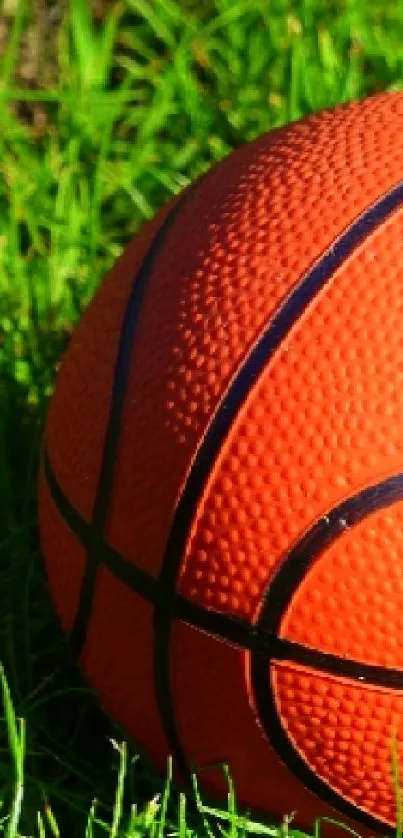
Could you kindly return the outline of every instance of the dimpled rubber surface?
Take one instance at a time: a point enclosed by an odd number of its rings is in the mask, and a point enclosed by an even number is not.
[[[54,504],[43,473],[39,475],[40,506],[42,519],[46,521],[46,526],[42,528],[42,549],[45,555],[53,558],[47,565],[48,579],[57,608],[59,618],[63,630],[70,631],[74,623],[85,564],[85,549],[79,545],[73,532],[68,528],[59,511]]]
[[[91,622],[82,662],[90,683],[97,684],[103,706],[112,717],[119,719],[119,723],[130,732],[136,718],[136,745],[144,749],[150,759],[154,761],[163,773],[166,768],[166,754],[169,748],[159,717],[153,690],[153,659],[151,654],[153,631],[153,607],[114,576],[105,568],[101,568]]]
[[[274,748],[268,742],[261,725],[257,724],[251,697],[245,686],[248,682],[248,654],[177,620],[173,627],[171,664],[172,668],[172,682],[175,695],[178,731],[189,756],[197,755],[197,764],[204,766],[199,779],[212,796],[224,798],[228,790],[227,780],[219,766],[224,761],[230,763],[243,804],[257,811],[262,809],[262,800],[268,812],[285,813],[296,810],[308,829],[320,811],[330,816],[335,813],[301,783],[284,762],[280,761]]]
[[[347,259],[291,330],[256,383],[232,428],[214,469],[189,540],[188,552],[180,589],[199,602],[250,618],[257,614],[268,579],[285,553],[321,515],[361,489],[386,476],[403,470],[403,332],[402,325],[403,299],[403,211],[397,211]],[[326,593],[332,594],[332,579]]]
[[[330,547],[319,555],[293,596],[281,623],[280,636],[299,642],[306,646],[364,662],[403,670],[403,544],[403,504],[400,502],[371,515],[336,539]]]
[[[376,812],[386,823],[394,824],[396,816],[396,796],[391,769],[391,752],[394,735],[400,742],[403,734],[403,694],[346,681],[320,673],[316,673],[285,665],[275,664],[271,676],[279,713],[289,739],[314,771],[347,799],[369,812]]]
[[[403,118],[403,100],[399,97],[385,97],[360,106],[360,118],[354,107],[282,130],[249,144],[224,161],[195,186],[187,204],[181,208],[180,222],[174,225],[150,277],[132,357],[108,531],[109,540],[123,554],[153,574],[158,574],[174,507],[204,433],[232,377],[284,297],[336,236],[376,199],[397,182],[398,154],[403,159],[403,139],[399,131],[399,120]],[[259,446],[259,416],[265,421],[266,404],[257,401],[246,433],[239,432],[236,455],[223,465],[212,504],[198,529],[182,590],[207,605],[251,614],[250,597],[268,575],[259,553],[262,549],[269,560],[278,540],[285,548],[293,535],[285,529],[284,515],[263,519],[261,501],[268,472],[278,479],[276,462],[259,463],[258,451],[251,452],[250,465],[258,482],[258,498],[248,469],[249,446]],[[207,544],[210,558],[207,574],[215,574],[212,587],[204,576],[196,585],[196,575],[202,573]],[[245,574],[250,582],[240,607],[237,589]],[[246,482],[240,501],[235,497],[237,480]],[[234,586],[224,589],[229,567]],[[280,393],[285,397],[288,381],[279,381]],[[142,522],[140,527],[127,527],[127,519]],[[278,435],[273,445],[281,448],[284,440]],[[298,448],[293,462],[298,468]],[[220,568],[216,573],[213,554]],[[333,318],[330,304],[327,317]]]
[[[310,118],[267,135],[232,154],[190,189],[150,269],[134,339],[104,536],[125,561],[152,577],[159,576],[176,509],[205,435],[239,369],[288,296],[317,261],[369,207],[397,185],[403,177],[403,94],[384,94]],[[187,526],[176,586],[181,595],[204,609],[255,621],[273,573],[296,542],[321,516],[362,489],[403,470],[403,212],[396,209],[335,271],[251,384],[247,399],[237,412]],[[299,822],[310,828],[314,814],[337,814],[285,767],[269,742],[258,717],[246,652],[230,653],[228,642],[174,621],[169,663],[173,706],[184,752],[193,766],[231,750],[238,800],[282,817],[288,796],[276,794],[275,781],[281,774],[290,791],[290,811],[297,800]],[[402,654],[391,638],[401,630],[401,507],[398,503],[350,530],[319,558],[292,599],[281,625],[282,636],[307,646],[389,666],[402,666]],[[47,421],[45,441],[54,472],[64,494],[80,516],[90,522],[100,471],[120,333],[133,283],[167,209],[130,244],[83,315],[62,366]],[[276,665],[272,680],[280,721],[304,762],[331,788],[386,823],[392,818],[389,780],[382,779],[370,756],[379,747],[384,761],[387,723],[400,709],[400,695],[291,665]],[[162,727],[155,687],[153,608],[102,567],[97,577],[80,664],[109,710],[163,767],[170,747]],[[83,567],[83,549],[48,496],[42,472],[39,492],[42,542],[54,599],[65,628],[72,625]],[[358,705],[373,720],[381,708],[391,716],[375,730],[372,721],[365,729],[360,776],[353,730],[360,730]],[[211,688],[222,723],[208,724],[215,707],[207,702],[209,642],[213,648],[215,681]],[[325,722],[318,723],[312,709],[319,694]],[[190,692],[190,673],[197,671],[201,689]],[[368,786],[370,774],[380,786],[374,793]],[[262,771],[258,781],[243,765]],[[323,684],[334,684],[323,699]],[[232,716],[225,731],[226,707]],[[367,646],[361,626],[368,626]]]
[[[74,499],[74,506],[87,521],[91,519],[105,438],[107,417],[111,399],[113,377],[120,331],[131,287],[135,276],[143,261],[151,239],[158,229],[167,211],[165,207],[156,218],[145,226],[137,237],[131,241],[101,285],[85,311],[72,336],[66,357],[66,363],[62,363],[58,375],[56,388],[50,404],[46,428],[46,440],[51,452],[53,467],[64,490],[70,498]]]

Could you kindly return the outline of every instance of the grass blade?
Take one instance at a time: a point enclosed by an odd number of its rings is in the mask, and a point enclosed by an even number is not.
[[[0,679],[2,698],[3,703],[10,754],[12,758],[14,773],[14,787],[13,798],[11,803],[9,819],[6,830],[6,838],[18,838],[17,831],[21,815],[22,804],[24,791],[24,769],[25,747],[25,723],[23,719],[17,719],[15,713],[11,696],[3,665],[0,663]]]

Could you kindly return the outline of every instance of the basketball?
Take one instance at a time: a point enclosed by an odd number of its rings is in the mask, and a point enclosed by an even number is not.
[[[364,832],[386,832],[396,825],[396,795],[392,770],[393,749],[401,750],[403,722],[403,93],[383,93],[320,112],[267,133],[237,149],[167,204],[133,238],[101,284],[78,323],[60,367],[45,426],[39,477],[40,534],[47,578],[61,624],[101,705],[163,774],[171,754],[178,783],[185,786],[194,771],[207,797],[225,801],[228,789],[223,763],[228,764],[240,806],[269,818],[296,812],[295,825],[310,829],[317,816],[336,818]]]

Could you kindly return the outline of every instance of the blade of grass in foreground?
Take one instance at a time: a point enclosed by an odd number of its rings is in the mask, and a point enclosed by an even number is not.
[[[123,811],[124,784],[127,771],[127,748],[125,742],[118,746],[118,743],[112,742],[114,746],[119,752],[120,758],[115,798],[113,809],[113,816],[110,834],[110,838],[118,838],[119,829],[122,819]]]
[[[14,774],[13,795],[11,804],[9,817],[6,829],[6,838],[17,838],[18,835],[17,830],[20,819],[24,792],[24,768],[25,746],[25,720],[16,718],[8,684],[2,664],[0,664],[0,680],[2,697],[8,738],[9,748],[13,763]]]

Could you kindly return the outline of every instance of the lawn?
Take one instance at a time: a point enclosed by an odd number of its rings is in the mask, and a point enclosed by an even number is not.
[[[2,665],[0,699],[0,831],[8,836],[64,836],[72,838],[181,835],[223,835],[278,834],[277,826],[237,821],[232,795],[228,811],[218,812],[170,790],[170,781],[159,780],[98,709],[95,697],[82,681],[56,621],[44,575],[38,540],[36,504],[36,476],[42,428],[60,358],[84,306],[130,237],[167,200],[237,146],[270,129],[315,110],[381,90],[403,88],[403,0],[233,0],[129,0],[93,4],[92,14],[86,0],[63,3],[5,2],[0,17],[0,471],[0,659]]]

